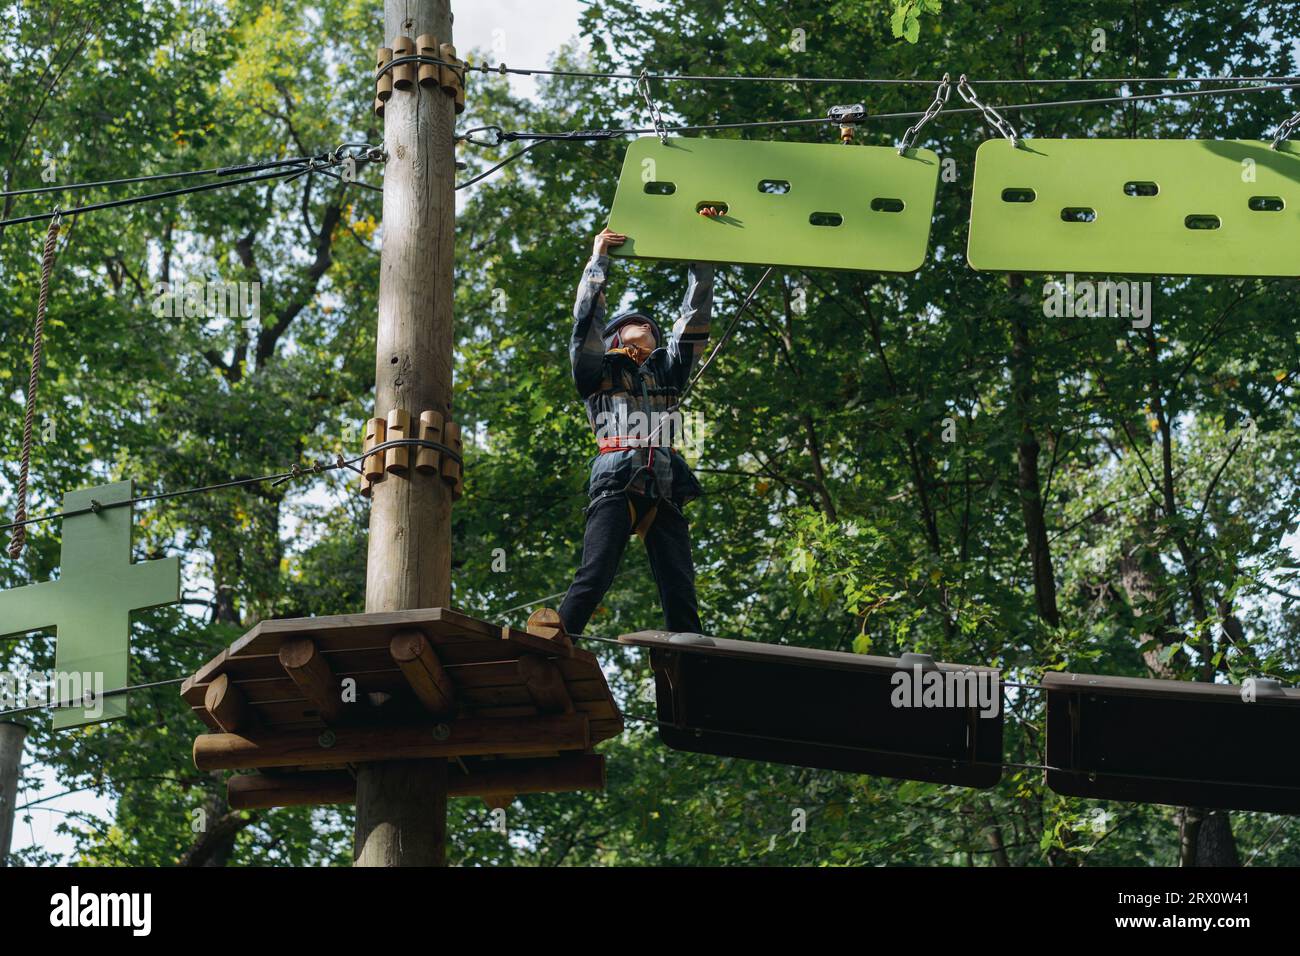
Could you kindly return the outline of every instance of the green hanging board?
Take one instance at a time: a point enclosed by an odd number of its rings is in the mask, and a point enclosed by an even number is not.
[[[1025,139],[1019,149],[999,138],[986,141],[977,149],[968,250],[970,266],[981,271],[1260,276],[1300,276],[1300,148],[1287,142],[1277,151],[1264,141]]]
[[[638,139],[628,147],[608,226],[630,238],[614,255],[655,259],[719,262],[881,272],[910,272],[919,269],[926,258],[939,166],[937,154],[916,148],[900,156],[896,149],[887,147],[670,137],[666,143],[653,136]],[[725,207],[725,214],[713,219],[697,212],[708,205]]]
[[[172,557],[132,564],[131,559],[132,506],[123,505],[64,518],[60,577],[54,580],[0,592],[0,636],[51,627],[56,629],[55,673],[63,676],[64,686],[85,690],[112,691],[127,686],[131,611],[179,601],[180,584],[179,558]],[[55,709],[54,729],[62,729],[124,717],[126,710],[125,694],[99,699],[94,708],[68,707]],[[75,511],[132,499],[133,493],[130,481],[69,492],[63,499],[64,511]],[[62,689],[55,696],[70,699]]]

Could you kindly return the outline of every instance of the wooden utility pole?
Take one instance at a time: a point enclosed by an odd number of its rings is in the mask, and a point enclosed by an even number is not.
[[[451,421],[453,340],[454,186],[454,99],[441,90],[414,83],[407,89],[395,89],[384,113],[385,147],[381,268],[378,308],[375,417],[383,418],[394,408],[414,413],[434,408]],[[374,484],[369,531],[366,602],[367,613],[450,605],[450,545],[451,487],[436,475],[412,470]],[[357,866],[437,866],[445,864],[447,770],[446,759],[358,764],[354,858]],[[385,0],[384,43],[400,37],[434,36],[441,43],[453,43],[450,0]]]
[[[0,867],[6,866],[11,843],[21,761],[27,729],[24,725],[14,722],[0,721]]]

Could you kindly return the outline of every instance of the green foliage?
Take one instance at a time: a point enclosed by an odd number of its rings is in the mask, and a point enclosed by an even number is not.
[[[775,274],[689,401],[710,426],[699,470],[707,494],[690,508],[706,629],[724,636],[879,654],[921,649],[944,659],[995,665],[1030,683],[1046,668],[1229,681],[1255,674],[1296,678],[1297,575],[1288,538],[1297,516],[1296,284],[1274,280],[1154,280],[1154,323],[1043,316],[1040,288],[968,270],[963,254],[979,116],[947,114],[921,135],[957,172],[940,183],[929,263],[913,277],[794,272]],[[58,429],[34,454],[36,507],[54,507],[64,489],[130,476],[144,490],[178,489],[354,450],[372,403],[379,194],[307,177],[85,216],[69,229],[56,274],[40,407]],[[1011,768],[993,791],[980,792],[667,752],[648,725],[647,664],[637,652],[596,645],[631,729],[610,744],[607,793],[522,797],[508,810],[509,837],[495,832],[481,802],[452,801],[451,858],[459,864],[1146,865],[1178,860],[1176,809],[1062,799],[1045,790],[1037,771]],[[230,3],[193,12],[166,4],[64,2],[7,7],[1,20],[0,173],[6,188],[39,185],[44,158],[55,157],[59,183],[306,154],[383,135],[370,110],[374,5],[347,0]],[[518,623],[528,611],[501,611],[564,589],[580,555],[585,473],[594,448],[568,373],[568,313],[580,268],[612,197],[623,144],[548,143],[467,192],[457,222],[455,413],[470,435],[466,493],[454,512],[454,604]],[[764,75],[1015,78],[1240,72],[1294,75],[1292,53],[1269,38],[1296,35],[1300,11],[1276,4],[972,3],[868,2],[670,0],[651,18],[632,0],[593,0],[581,15],[592,56],[559,51],[559,66]],[[356,611],[363,603],[367,508],[342,474],[290,485],[167,500],[137,511],[137,557],[183,553],[188,604],[136,616],[132,680],[184,676],[260,618]],[[228,815],[223,776],[195,773],[187,751],[200,726],[169,686],[136,694],[126,721],[56,737],[37,719],[28,752],[63,784],[111,799],[108,818],[67,817],[80,864],[346,864],[352,813],[335,808]],[[1129,107],[1087,106],[1022,114],[1024,133],[1045,136],[1258,137],[1290,111],[1279,92]],[[517,100],[501,77],[475,77],[462,125],[548,130],[610,126],[645,109],[630,85],[550,78],[537,102]],[[41,228],[27,225],[0,233],[0,370],[4,488],[13,487]],[[860,98],[862,86],[678,83],[658,89],[666,115],[695,124],[825,115],[827,106]],[[205,279],[262,281],[260,321],[155,316],[154,282]],[[636,541],[591,630],[610,635],[658,624],[654,585]],[[1300,828],[1266,814],[1232,815],[1240,856],[1258,865],[1300,863]],[[619,262],[609,291],[668,314],[683,290],[678,267]],[[1007,695],[1007,758],[1042,763],[1041,695],[1025,688]],[[57,567],[59,526],[37,526],[22,562],[0,559],[0,586],[47,578]],[[871,113],[922,110],[931,95],[918,87],[870,87]],[[719,274],[718,328],[759,272],[727,266]],[[8,642],[0,665],[50,666],[50,640]],[[742,135],[825,141],[834,131],[806,126]],[[892,145],[904,124],[860,126],[859,141]],[[197,810],[235,835],[215,842],[194,831]],[[464,146],[469,176],[500,157]],[[37,211],[44,199],[8,199],[6,214]],[[1071,99],[1115,93],[1100,83],[1070,88]],[[307,35],[332,37],[322,56],[306,55]],[[1097,25],[1108,31],[1105,53],[1092,50]],[[1033,570],[1049,559],[1051,594]],[[1041,504],[1043,537],[1027,530]],[[204,28],[206,52],[185,39]],[[35,848],[20,863],[50,862]]]

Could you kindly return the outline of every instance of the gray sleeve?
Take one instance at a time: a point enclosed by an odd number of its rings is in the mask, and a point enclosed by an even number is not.
[[[703,353],[708,340],[713,299],[714,269],[712,263],[691,263],[688,269],[688,285],[683,299],[681,311],[673,326],[668,348],[671,371],[678,387],[684,388],[694,364]]]
[[[577,292],[574,308],[574,324],[569,348],[574,381],[580,395],[585,398],[599,387],[605,349],[601,335],[605,310],[603,294],[607,281],[608,257],[603,255],[593,255],[586,265]]]

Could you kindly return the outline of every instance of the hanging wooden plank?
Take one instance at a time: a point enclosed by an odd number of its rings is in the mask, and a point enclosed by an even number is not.
[[[1025,140],[1019,149],[1000,139],[986,141],[977,149],[967,259],[978,270],[1039,273],[1272,276],[1300,276],[1300,259],[1293,251],[1300,234],[1300,146],[1287,142],[1277,151],[1264,141],[1051,139]]]
[[[741,263],[874,272],[910,272],[920,268],[926,258],[939,169],[937,154],[917,148],[900,156],[895,148],[808,143],[671,137],[664,143],[652,135],[634,141],[626,152],[608,227],[629,237],[626,244],[613,250],[614,255],[666,260]],[[720,217],[704,217],[697,211],[706,205],[726,210]]]
[[[672,749],[982,788],[992,787],[1001,777],[1003,715],[998,671],[990,668],[863,655],[655,631],[621,635],[620,642],[649,648],[655,679],[660,738]],[[940,700],[937,706],[910,694],[900,707],[899,686],[936,680],[951,687],[983,686],[991,711],[970,694]]]
[[[1300,813],[1300,762],[1291,759],[1290,746],[1300,735],[1300,689],[1285,689],[1273,682],[1260,682],[1244,696],[1242,686],[1166,680],[1049,672],[1043,678],[1047,699],[1047,782],[1054,792],[1071,796],[1227,809]]]

